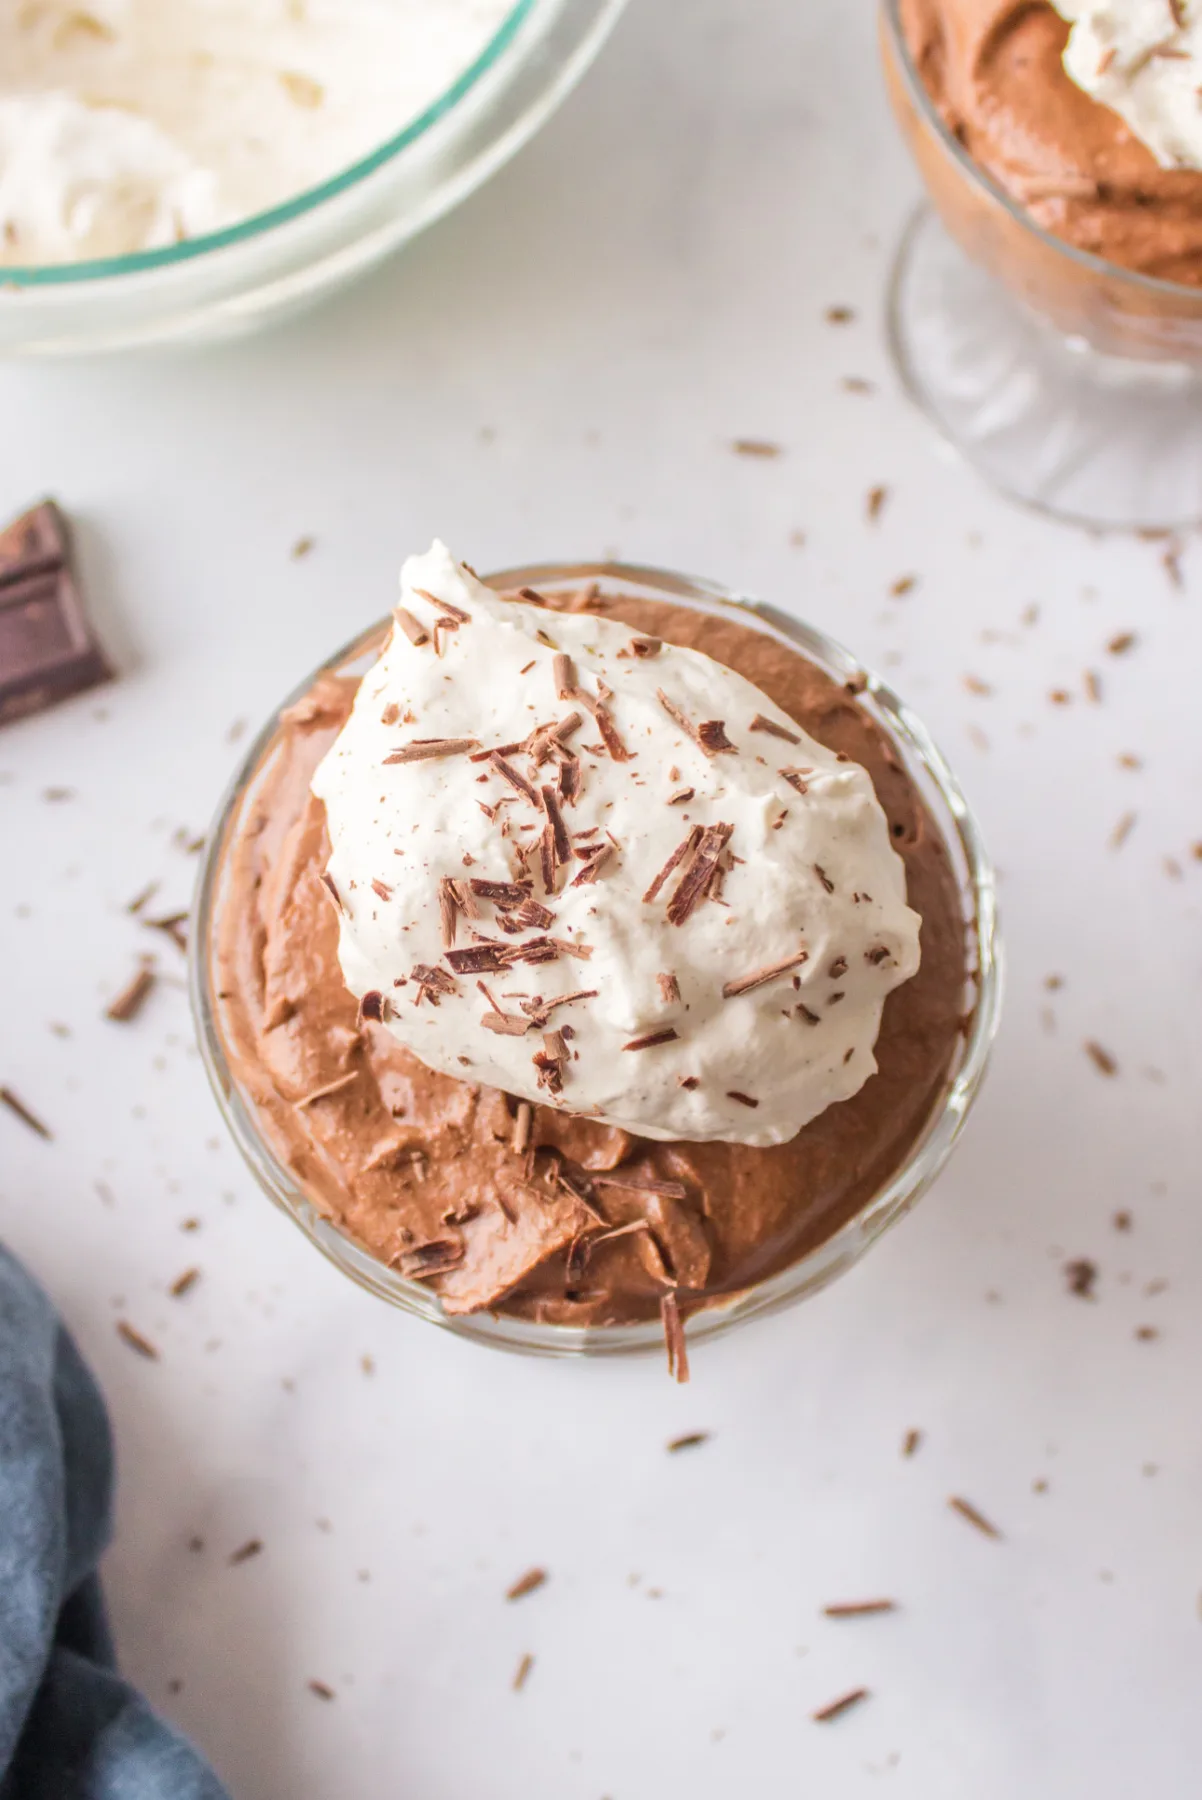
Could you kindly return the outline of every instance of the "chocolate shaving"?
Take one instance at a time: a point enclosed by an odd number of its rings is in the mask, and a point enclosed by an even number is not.
[[[52,1134],[49,1128],[35,1115],[30,1111],[8,1086],[0,1086],[0,1100],[18,1119],[39,1136],[46,1140],[51,1140]]]
[[[611,844],[596,846],[594,851],[590,854],[585,866],[573,879],[569,884],[572,888],[595,883],[602,869],[615,854]],[[577,855],[583,854],[578,848]]]
[[[910,1458],[916,1453],[922,1442],[923,1433],[917,1428],[909,1428],[906,1433],[902,1443],[901,1453],[903,1457]]]
[[[553,658],[553,676],[557,698],[567,700],[576,697],[576,673],[572,658],[567,653],[557,652]]]
[[[511,1148],[517,1155],[524,1155],[530,1145],[533,1119],[533,1110],[529,1102],[522,1100],[518,1104],[514,1119],[511,1141]]]
[[[124,1319],[117,1321],[115,1328],[119,1336],[129,1347],[146,1360],[158,1361],[160,1354],[156,1346]]]
[[[580,1000],[597,997],[600,990],[576,990],[563,995],[544,999],[540,996],[530,999],[524,999],[519,1002],[523,1012],[527,1013],[532,1023],[540,1026],[546,1023],[552,1011],[560,1006]]]
[[[670,1199],[683,1200],[688,1198],[688,1190],[683,1183],[652,1177],[640,1177],[635,1173],[623,1174],[620,1170],[610,1173],[593,1173],[590,1178],[595,1187],[619,1189],[625,1191],[654,1194]]]
[[[105,1017],[114,1022],[129,1022],[135,1018],[155,984],[157,978],[154,969],[144,964],[127,985],[110,1003],[105,1012]]]
[[[544,1047],[547,1055],[557,1061],[565,1064],[569,1059],[569,1055],[567,1043],[562,1033],[558,1029],[544,1034]]]
[[[188,949],[187,927],[189,915],[186,911],[182,911],[154,919],[142,919],[141,923],[148,929],[158,931],[168,936],[180,951],[186,954]]]
[[[456,625],[471,622],[471,615],[457,606],[427,590],[417,587],[414,591],[433,605],[449,619],[454,621]]]
[[[490,752],[489,760],[496,771],[520,793],[534,805],[539,805],[539,797],[533,785],[513,767],[499,751]]]
[[[472,738],[418,740],[391,753],[383,759],[383,766],[389,766],[442,758],[464,754],[475,749],[479,740]]]
[[[722,753],[737,753],[737,748],[729,739],[725,731],[724,722],[719,720],[708,720],[700,723],[697,728],[698,742],[707,755],[711,756]]]
[[[779,774],[803,796],[808,792],[808,784],[803,777],[813,773],[811,769],[801,769],[791,766],[786,766],[779,769]]]
[[[574,758],[561,762],[558,774],[558,787],[561,800],[566,804],[574,805],[579,795],[581,786],[581,773],[578,759]]]
[[[753,718],[748,728],[751,732],[764,732],[790,743],[797,744],[802,741],[801,737],[764,715],[757,713]]]
[[[370,884],[373,890],[379,898],[385,901],[391,900],[392,894],[392,889],[385,883],[377,878],[373,878]]]
[[[405,635],[414,646],[420,647],[430,642],[430,634],[426,629],[411,613],[401,606],[396,606],[394,610],[394,617]]]
[[[1100,1073],[1108,1077],[1114,1077],[1118,1071],[1118,1063],[1111,1053],[1095,1041],[1090,1040],[1085,1043],[1084,1049]]]
[[[681,1435],[667,1442],[666,1448],[669,1454],[674,1454],[701,1446],[710,1440],[711,1434],[707,1431],[697,1431]]]
[[[829,978],[839,979],[847,973],[848,965],[847,958],[843,956],[837,956],[832,962],[828,971]]]
[[[728,1090],[725,1096],[750,1109],[759,1108],[759,1100],[738,1090]]]
[[[238,1566],[258,1556],[263,1552],[264,1546],[261,1539],[254,1538],[245,1542],[229,1555],[227,1561],[229,1566]]]
[[[834,883],[831,881],[823,868],[815,863],[813,869],[825,891],[832,894],[835,890]]]
[[[545,893],[552,896],[556,890],[557,860],[555,850],[554,830],[549,821],[540,835],[538,842],[541,875]]]
[[[833,1619],[844,1619],[879,1615],[897,1611],[897,1603],[889,1598],[849,1603],[836,1603],[823,1606],[823,1616]]]
[[[675,974],[671,972],[660,972],[656,978],[662,999],[667,1004],[675,1004],[680,1002],[681,996],[678,980]]]
[[[795,1009],[796,1014],[802,1018],[806,1023],[817,1027],[821,1022],[820,1016],[804,1004],[799,1004]]]
[[[632,760],[632,753],[628,750],[616,729],[608,710],[602,705],[595,709],[595,720],[606,749],[614,762],[623,762]]]
[[[695,787],[683,787],[676,790],[668,797],[667,804],[672,805],[683,803],[693,798],[695,794]]]
[[[554,789],[549,786],[542,786],[540,790],[543,808],[546,814],[550,831],[550,840],[556,862],[561,865],[568,863],[572,857],[571,842]]]
[[[503,971],[508,965],[511,952],[508,946],[486,942],[459,949],[447,950],[446,961],[457,974],[464,974]]]
[[[831,1722],[849,1710],[870,1698],[870,1690],[865,1687],[859,1687],[839,1697],[811,1714],[812,1721],[822,1723]]]
[[[438,898],[440,921],[440,939],[443,947],[448,948],[454,944],[457,932],[459,905],[454,883],[450,878],[444,877],[439,880]]]
[[[345,910],[337,888],[333,879],[327,871],[323,871],[320,876],[320,880],[331,896],[336,906],[341,913]]]
[[[700,840],[693,860],[685,870],[666,908],[668,921],[677,926],[683,925],[704,896],[719,865],[724,851],[733,833],[733,826],[720,823],[706,829]]]
[[[527,896],[515,910],[507,914],[502,922],[510,929],[520,931],[537,927],[543,930],[555,921],[555,912],[532,897]]]
[[[704,835],[702,826],[693,826],[688,836],[676,849],[652,882],[642,897],[644,903],[651,903],[656,899],[664,884],[678,866],[697,849]]]
[[[790,957],[774,964],[764,966],[748,975],[725,983],[722,990],[724,998],[736,997],[752,991],[797,968],[809,960],[809,952],[802,950]]]
[[[1088,1258],[1077,1258],[1064,1263],[1063,1271],[1069,1294],[1086,1299],[1095,1299],[1095,1287],[1099,1271],[1097,1265]]]
[[[452,977],[444,970],[436,965],[420,963],[413,966],[412,977],[419,985],[420,989],[436,1003],[438,996],[457,993],[457,987]],[[448,961],[467,952],[448,952]]]
[[[370,1021],[380,1023],[384,1022],[386,1002],[384,994],[377,990],[369,990],[361,997],[359,1007],[359,1021]]]
[[[522,1598],[541,1588],[548,1580],[547,1570],[535,1567],[529,1570],[511,1585],[505,1596],[507,1601],[512,1602]]]
[[[395,1260],[395,1265],[402,1278],[424,1280],[447,1272],[460,1266],[465,1258],[465,1249],[462,1239],[436,1239],[403,1253]]]
[[[530,1653],[524,1653],[520,1660],[512,1681],[512,1688],[514,1692],[520,1692],[524,1687],[534,1666],[534,1656]]]
[[[986,1536],[996,1539],[1003,1537],[1001,1531],[967,1500],[959,1496],[950,1497],[947,1505]]]
[[[676,1292],[672,1290],[662,1296],[660,1306],[669,1373],[680,1385],[689,1382],[689,1366],[684,1326],[681,1318]]]
[[[511,883],[485,879],[471,878],[468,884],[473,894],[506,907],[521,905],[530,896],[530,883]]]
[[[182,1298],[195,1286],[200,1279],[200,1268],[193,1267],[184,1271],[169,1284],[168,1292],[172,1298]]]
[[[654,1032],[648,1033],[629,1041],[623,1045],[623,1051],[637,1051],[659,1046],[666,1043],[678,1040],[680,1034],[673,1028],[669,1027]]]
[[[654,637],[644,636],[634,636],[631,641],[631,648],[635,656],[642,659],[646,659],[656,656],[662,648],[662,640]]]
[[[534,1021],[514,1014],[507,1013],[498,1007],[490,996],[486,996],[490,1004],[490,1011],[484,1015],[481,1021],[483,1026],[499,1035],[522,1036],[532,1027]]]

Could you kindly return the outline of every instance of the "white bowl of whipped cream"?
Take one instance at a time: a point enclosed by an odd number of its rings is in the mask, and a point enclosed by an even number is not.
[[[592,60],[625,0],[83,0],[12,0],[0,16],[0,354],[41,354],[189,342],[244,333],[355,277],[461,200],[507,159],[542,123]]]

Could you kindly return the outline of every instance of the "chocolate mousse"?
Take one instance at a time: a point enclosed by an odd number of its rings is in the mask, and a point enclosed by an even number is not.
[[[338,892],[326,806],[310,785],[350,718],[360,681],[329,673],[284,714],[260,775],[232,816],[219,855],[211,973],[228,1067],[272,1151],[323,1214],[389,1268],[430,1286],[451,1315],[487,1309],[554,1324],[600,1327],[664,1317],[671,1345],[679,1316],[754,1285],[816,1249],[868,1203],[904,1162],[942,1096],[970,1004],[967,928],[957,880],[942,835],[885,734],[851,692],[798,652],[750,625],[670,604],[590,592],[548,597],[547,609],[623,622],[633,661],[690,646],[752,683],[780,715],[737,722],[765,768],[779,760],[795,802],[814,772],[791,767],[790,720],[830,752],[828,762],[867,770],[904,869],[905,899],[921,920],[921,966],[886,993],[875,1043],[876,1071],[782,1142],[700,1141],[612,1123],[613,1106],[573,1111],[573,1055],[584,1071],[598,978],[582,940],[550,1002],[536,991],[554,889],[557,807],[543,784],[548,885],[499,880],[470,854],[438,887],[445,936],[461,948],[355,998],[344,972],[351,911],[363,898]],[[886,944],[859,955],[860,972],[839,955],[811,978],[826,983],[817,1002],[803,950],[774,967],[726,973],[727,1015],[772,991],[798,1042],[817,1046],[841,1017],[842,988],[894,956]],[[429,770],[475,755],[482,815],[513,793],[512,818],[523,805],[527,745],[477,748],[421,737],[386,705],[389,729],[409,742],[386,760]],[[421,1061],[391,1027],[444,1033],[456,988],[465,1019],[472,1003],[473,1054],[449,1058],[458,1076]],[[682,1022],[622,1042],[621,1068],[648,1071],[686,1036],[677,977],[667,968],[656,979],[666,1015]],[[476,1042],[509,1055],[516,1040],[538,1081],[535,1100],[472,1077]],[[402,608],[397,631],[429,656],[471,632],[449,605],[432,628]],[[586,843],[565,874],[587,897],[621,865],[622,848]],[[735,721],[685,721],[710,767],[734,750]],[[596,741],[585,758],[600,778],[616,759],[614,720],[593,702]],[[410,926],[389,916],[392,892],[386,868],[371,880],[364,929],[380,914],[397,940]],[[667,768],[662,806],[688,846],[689,789],[672,786]],[[714,922],[722,921],[722,873],[692,883]],[[690,892],[687,856],[650,905]],[[741,1117],[760,1102],[731,1082],[723,1103]],[[497,996],[501,968],[517,973],[522,999]],[[524,926],[540,935],[509,951],[496,935]],[[835,884],[821,866],[813,873],[814,911]],[[571,696],[570,657],[555,656],[556,679]],[[699,1078],[684,1073],[672,1081],[686,1105]],[[733,894],[744,871],[737,856],[722,864]],[[515,823],[507,850],[528,856]],[[609,873],[589,869],[595,855],[610,859]]]
[[[1093,97],[1069,75],[1063,63],[1071,22],[1046,0],[899,0],[902,29],[914,64],[945,124],[977,164],[1044,230],[1074,247],[1141,275],[1202,287],[1202,174],[1197,167],[1164,166],[1111,105]],[[1185,25],[1184,7],[1165,0],[1162,39],[1138,53],[1163,67],[1189,58],[1174,42]],[[1120,76],[1114,45],[1100,47],[1090,72],[1103,91]],[[960,205],[950,194],[943,209],[955,217]],[[1029,284],[1037,291],[1044,281],[1035,274]],[[928,167],[933,190],[939,185]]]

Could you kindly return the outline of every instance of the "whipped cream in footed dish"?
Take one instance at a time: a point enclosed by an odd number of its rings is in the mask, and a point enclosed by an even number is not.
[[[1073,25],[1063,59],[1066,72],[1083,91],[1118,114],[1164,168],[1202,169],[1202,0],[1052,0],[1057,11]]]
[[[332,849],[325,881],[340,918],[339,963],[364,1017],[384,1027],[431,1069],[656,1138],[779,1145],[870,1078],[885,997],[919,968],[919,917],[906,906],[905,874],[867,772],[823,748],[750,683],[698,652],[669,646],[591,613],[564,613],[499,597],[438,544],[405,564],[397,620],[384,653],[362,681],[350,719],[314,774],[313,791],[325,806]]]
[[[512,9],[513,0],[83,0],[8,0],[0,10],[0,265],[34,265],[132,253],[228,226],[324,182],[387,141],[447,90],[482,52]]]

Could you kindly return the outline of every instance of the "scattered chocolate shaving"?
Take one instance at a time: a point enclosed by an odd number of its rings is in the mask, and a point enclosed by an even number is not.
[[[524,1687],[534,1666],[534,1658],[532,1654],[526,1652],[520,1660],[512,1682],[512,1688],[514,1692],[520,1692]]]
[[[709,1441],[712,1434],[707,1431],[698,1431],[681,1435],[669,1441],[666,1446],[668,1453],[673,1454],[701,1446]]]
[[[151,881],[127,905],[125,910],[130,914],[135,915],[139,914],[158,890],[160,884],[156,881]]]
[[[446,954],[446,961],[457,974],[500,972],[509,966],[510,948],[504,945],[489,943],[480,943],[460,949],[449,949]]]
[[[730,740],[725,731],[724,722],[719,720],[707,720],[700,723],[697,728],[697,740],[706,754],[711,756],[723,753],[737,753],[737,748]]]
[[[170,1285],[168,1291],[172,1298],[182,1298],[196,1285],[200,1278],[200,1268],[191,1267],[180,1274]]]
[[[631,641],[631,648],[636,658],[647,659],[656,656],[662,648],[662,640],[648,636],[634,636]]]
[[[576,697],[577,687],[576,671],[571,656],[563,652],[557,652],[553,658],[553,677],[557,699],[568,700]]]
[[[1134,812],[1127,812],[1119,820],[1110,834],[1109,847],[1114,850],[1120,849],[1130,835],[1136,824],[1138,815]]]
[[[907,575],[897,578],[891,585],[889,591],[892,597],[901,598],[912,592],[917,583],[917,577],[913,575]]]
[[[1002,1539],[1002,1532],[967,1500],[959,1496],[952,1496],[947,1504],[969,1523],[986,1536],[996,1539]]]
[[[512,1602],[527,1596],[545,1585],[549,1578],[547,1571],[539,1567],[534,1567],[517,1579],[505,1593],[506,1600]]]
[[[490,1002],[490,1011],[484,1015],[481,1021],[482,1025],[500,1035],[521,1036],[533,1027],[534,1021],[514,1014],[509,1014]]]
[[[683,925],[704,896],[707,890],[733,832],[733,826],[721,823],[706,828],[698,844],[692,861],[685,870],[666,908],[668,921],[675,926]]]
[[[737,978],[724,984],[722,991],[724,998],[736,997],[752,991],[797,968],[809,960],[809,951],[801,950],[790,957],[772,965],[766,965],[744,977]]]
[[[507,915],[508,923],[519,931],[535,928],[544,929],[554,923],[555,915],[553,911],[528,895],[517,908]]]
[[[1099,1271],[1097,1265],[1087,1258],[1077,1258],[1064,1263],[1063,1271],[1069,1293],[1078,1297],[1089,1299],[1095,1298],[1095,1287]]]
[[[802,741],[801,737],[764,715],[757,713],[752,719],[748,728],[750,731],[766,733],[795,745]]]
[[[440,940],[444,949],[453,946],[457,933],[459,906],[454,882],[449,878],[444,877],[439,880],[438,899],[440,923]]]
[[[556,883],[558,860],[556,856],[554,830],[549,821],[539,836],[538,845],[541,876],[545,893],[549,896],[556,892]]]
[[[551,786],[543,785],[540,790],[543,809],[547,818],[551,836],[551,845],[557,864],[564,865],[572,860],[571,842],[555,791]]]
[[[672,972],[660,972],[656,978],[661,997],[666,1004],[678,1004],[681,999],[681,993],[676,975]]]
[[[579,795],[581,786],[581,774],[579,760],[573,757],[560,763],[558,774],[559,795],[565,804],[574,805]]]
[[[828,970],[828,976],[833,979],[838,979],[846,975],[848,968],[847,958],[843,956],[838,956],[832,962]]]
[[[1149,1325],[1142,1325],[1137,1327],[1134,1334],[1137,1340],[1145,1342],[1154,1341],[1161,1335],[1157,1327]]]
[[[673,852],[642,897],[644,903],[651,903],[656,899],[664,884],[676,868],[698,848],[703,835],[703,827],[693,825],[688,836]]]
[[[472,893],[481,898],[494,902],[504,907],[518,907],[530,897],[530,883],[514,883],[476,878],[471,878],[468,885]]]
[[[471,615],[459,607],[427,590],[416,587],[415,592],[434,606],[449,619],[454,621],[457,625],[471,622]]]
[[[379,990],[367,990],[360,999],[359,1010],[359,1021],[383,1022],[385,1017],[385,997]]]
[[[838,325],[854,322],[856,316],[855,311],[852,307],[845,305],[833,305],[826,308],[825,317],[827,322]]]
[[[398,606],[394,608],[394,617],[405,635],[414,646],[420,647],[430,642],[430,634],[422,624],[405,608]]]
[[[605,1188],[614,1188],[625,1191],[654,1194],[670,1199],[685,1200],[689,1193],[684,1183],[652,1177],[642,1177],[633,1172],[624,1175],[620,1169],[609,1173],[591,1173],[590,1179],[594,1187]]]
[[[762,459],[774,459],[783,455],[783,446],[773,441],[751,438],[738,438],[732,442],[731,448],[736,455]]]
[[[528,1014],[531,1023],[541,1026],[546,1023],[552,1011],[560,1006],[580,1000],[597,997],[600,990],[576,990],[566,994],[545,999],[540,996],[530,999],[521,999],[520,1004],[523,1011]]]
[[[147,1360],[155,1361],[159,1360],[159,1351],[150,1341],[127,1321],[122,1319],[117,1321],[115,1328],[119,1337],[137,1354]]]
[[[829,894],[835,891],[834,883],[831,881],[823,868],[815,863],[813,869],[825,891]]]
[[[0,1086],[0,1100],[18,1119],[39,1136],[46,1140],[52,1140],[52,1134],[49,1128],[29,1110],[8,1086]]]
[[[433,995],[453,994],[458,991],[454,978],[438,966],[420,963],[413,966],[412,979],[418,983],[419,987]],[[448,953],[448,962],[456,957],[468,954],[468,952],[452,951]]]
[[[678,1084],[682,1089],[693,1091],[700,1085],[699,1078],[692,1076],[677,1076]]]
[[[837,1698],[811,1714],[812,1721],[822,1723],[829,1723],[870,1698],[870,1690],[865,1687],[859,1687]]]
[[[1124,655],[1134,648],[1138,640],[1135,633],[1128,631],[1117,634],[1110,639],[1106,647],[1109,653],[1116,656]]]
[[[897,1603],[891,1599],[872,1600],[848,1603],[837,1603],[824,1606],[822,1610],[824,1616],[833,1619],[842,1619],[871,1616],[897,1611]]]
[[[135,1018],[155,985],[157,977],[153,968],[144,964],[135,974],[128,984],[110,1003],[105,1012],[105,1017],[114,1022],[130,1022]]]
[[[262,1540],[254,1538],[247,1541],[229,1555],[227,1561],[229,1566],[237,1566],[255,1558],[263,1552],[264,1546]]]
[[[695,787],[681,787],[668,796],[667,805],[681,804],[690,800],[695,796]]]
[[[758,1108],[759,1100],[735,1089],[726,1092],[726,1097],[749,1108]]]
[[[1115,1211],[1112,1220],[1112,1225],[1115,1230],[1121,1232],[1128,1232],[1132,1231],[1133,1221],[1131,1213],[1125,1210]]]
[[[336,1691],[326,1683],[316,1678],[310,1678],[307,1683],[308,1690],[323,1701],[331,1702],[336,1699]]]
[[[598,706],[595,711],[594,717],[602,738],[604,745],[612,760],[619,762],[632,761],[632,755],[619,735],[608,711],[604,706]]]
[[[337,888],[333,879],[327,871],[323,871],[320,876],[320,880],[333,899],[334,903],[341,913],[345,910]]]
[[[536,806],[540,803],[538,795],[532,784],[513,767],[499,751],[490,752],[489,760],[496,771],[530,802]]]
[[[379,898],[385,901],[391,900],[393,890],[385,883],[377,878],[373,878],[370,884],[373,890]]]
[[[189,918],[188,912],[183,911],[153,919],[143,919],[139,921],[148,929],[158,931],[169,937],[179,950],[186,954],[188,949],[187,926]]]
[[[869,489],[866,500],[866,511],[868,519],[875,522],[880,516],[888,498],[888,489],[882,484]]]
[[[589,856],[584,868],[574,877],[568,886],[577,887],[594,883],[602,870],[614,855],[614,848],[609,844],[596,847],[594,852]],[[582,853],[578,849],[577,856]]]
[[[404,1252],[395,1261],[395,1267],[404,1279],[425,1280],[459,1267],[465,1259],[465,1247],[461,1238],[437,1239]]]
[[[519,598],[530,604],[540,607],[547,607],[549,603],[544,595],[530,587],[524,587],[519,590]]]
[[[916,1453],[922,1443],[923,1433],[917,1428],[910,1428],[906,1433],[903,1439],[901,1453],[903,1457],[910,1458]]]
[[[532,1058],[540,1088],[546,1088],[549,1093],[556,1095],[562,1091],[564,1059],[545,1049],[535,1053]]]
[[[1102,1046],[1095,1041],[1089,1040],[1084,1045],[1084,1049],[1100,1073],[1108,1077],[1114,1077],[1118,1071],[1118,1065],[1116,1059]]]
[[[465,754],[477,748],[479,740],[472,738],[417,740],[391,753],[383,759],[383,765],[387,766],[436,759]]]
[[[681,1318],[676,1292],[672,1290],[662,1296],[660,1306],[667,1358],[669,1375],[682,1385],[689,1381],[689,1365],[684,1325]]]
[[[813,1026],[818,1026],[821,1022],[820,1016],[804,1004],[798,1004],[795,1008],[795,1012],[807,1023]]]
[[[877,945],[864,953],[864,960],[873,966],[878,966],[891,959],[892,953],[888,947],[883,945]]]
[[[647,1049],[678,1040],[679,1035],[674,1028],[668,1027],[641,1036],[629,1041],[623,1045],[623,1051],[637,1051]]]

